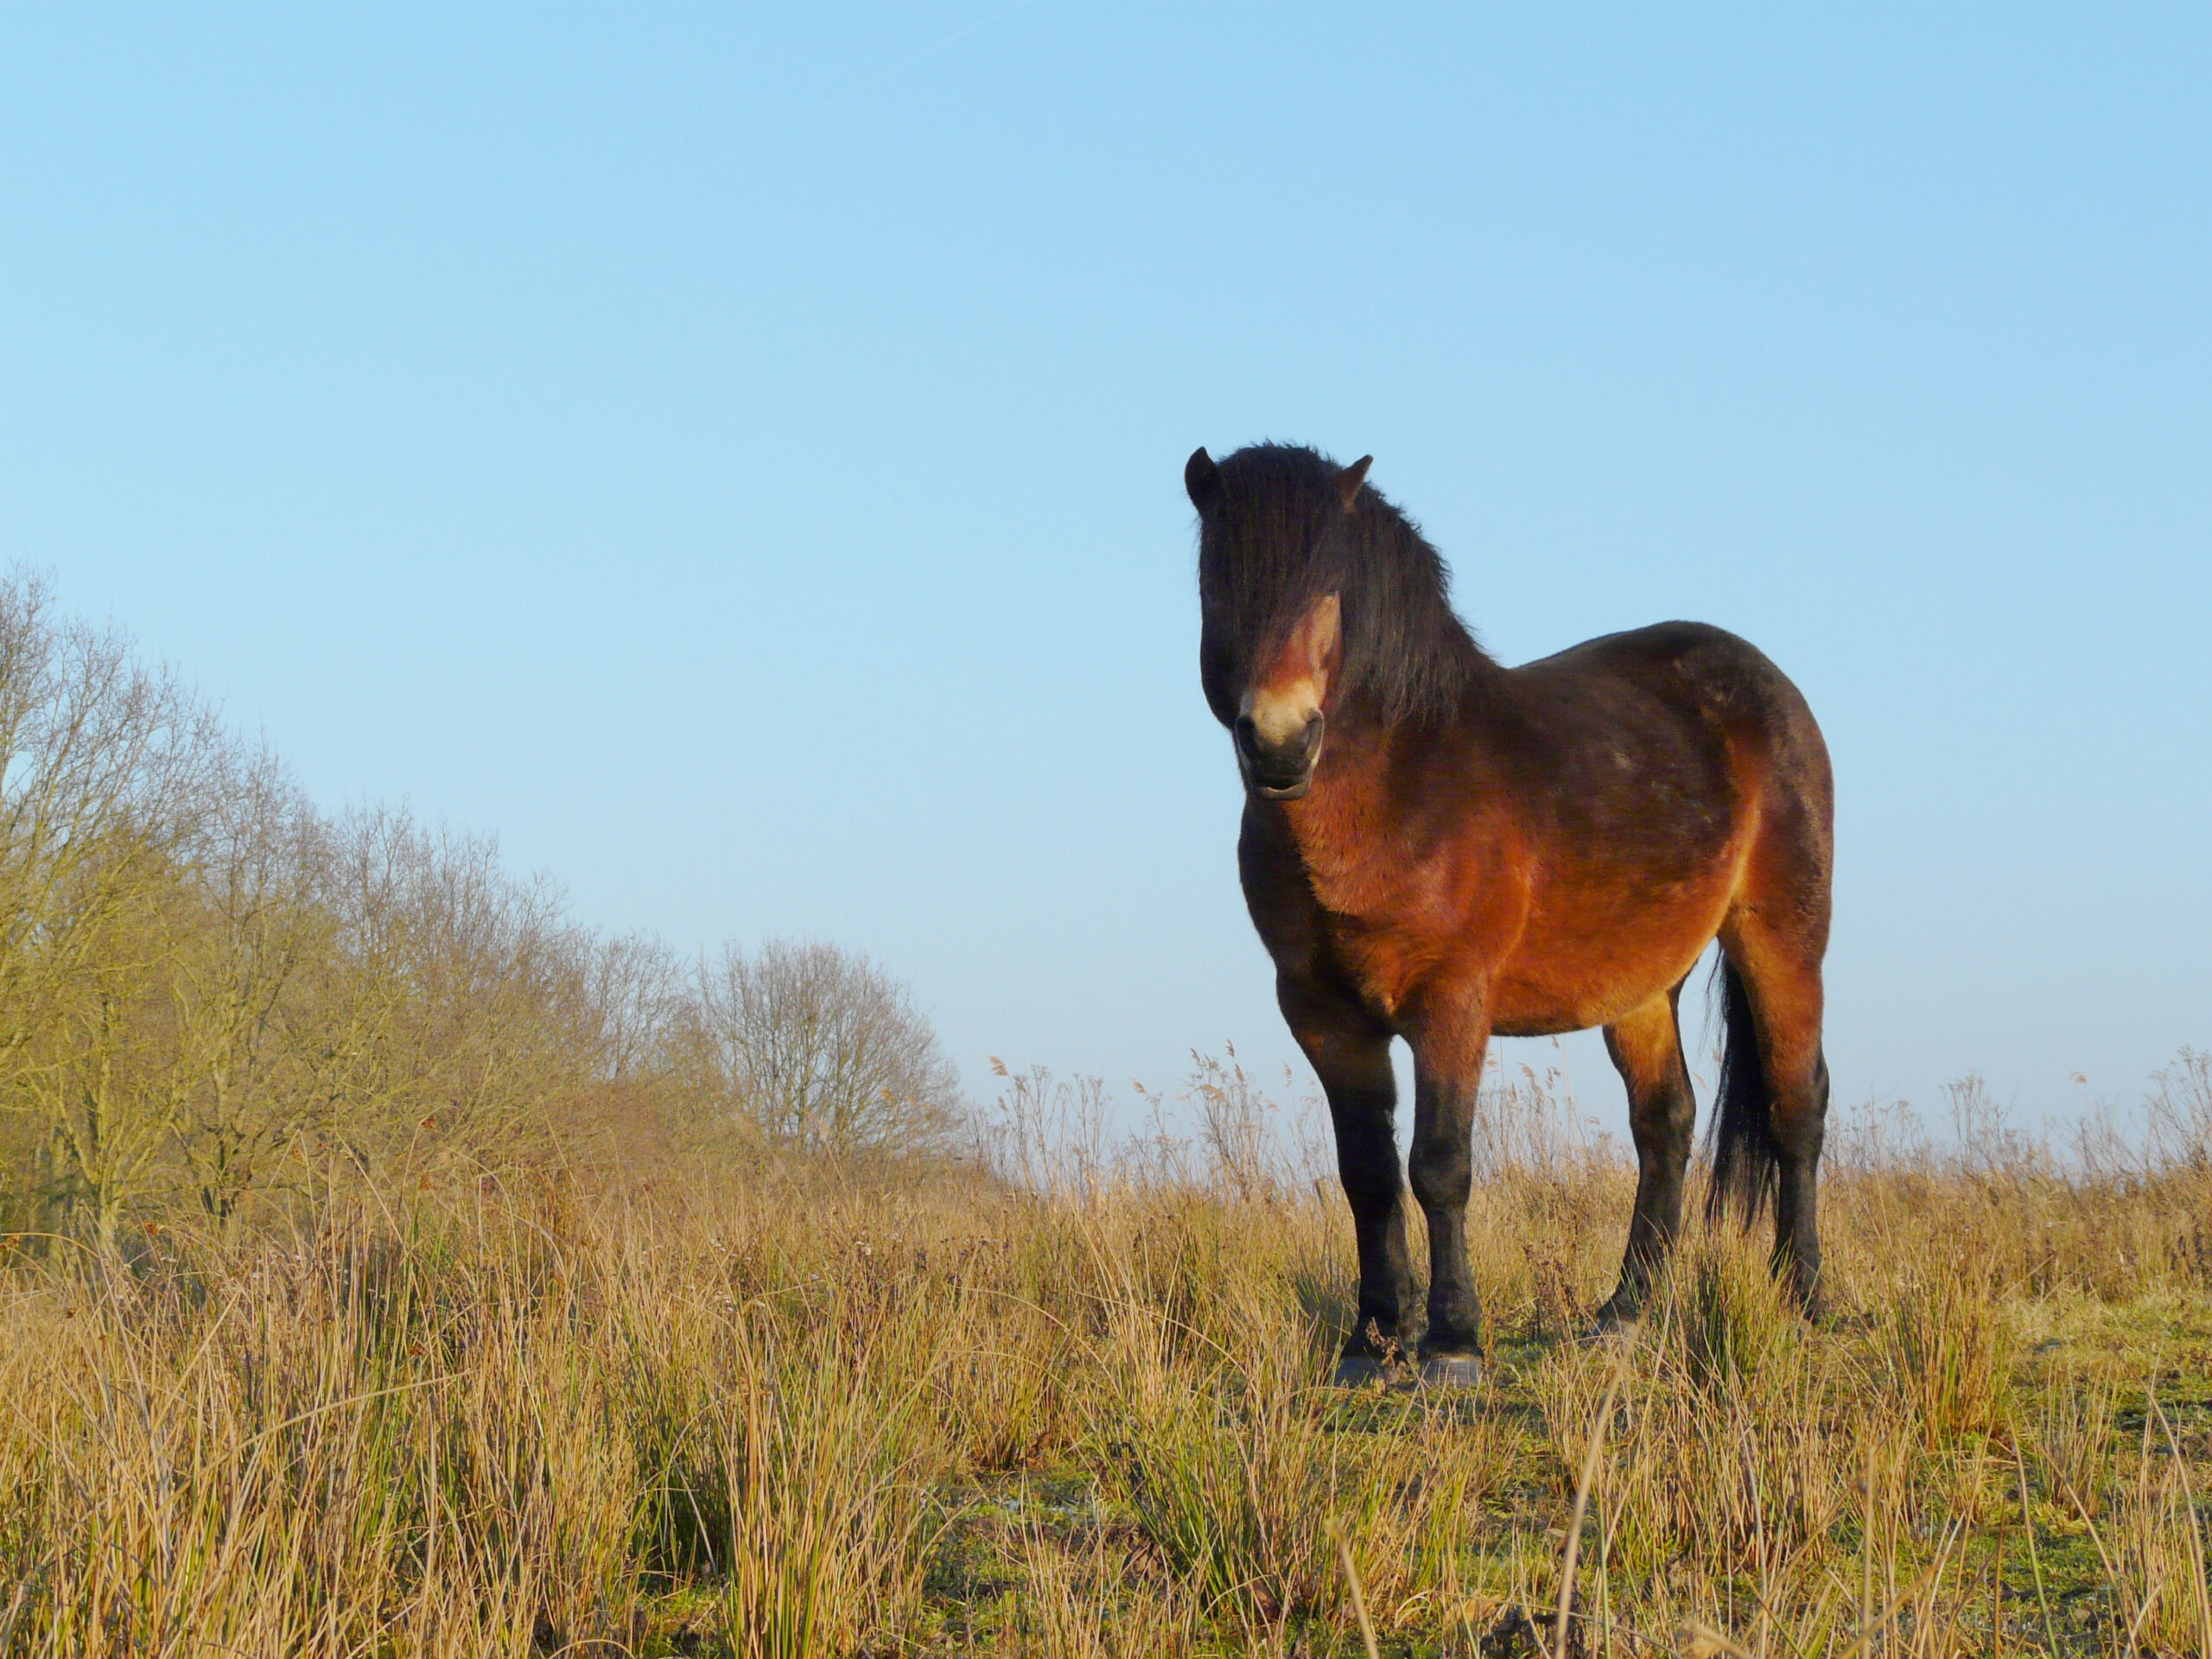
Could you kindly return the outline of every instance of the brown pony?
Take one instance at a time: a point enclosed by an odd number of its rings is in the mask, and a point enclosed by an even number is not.
[[[1465,1261],[1472,1109],[1488,1039],[1601,1027],[1628,1094],[1640,1176],[1620,1279],[1599,1320],[1633,1319],[1679,1229],[1695,1109],[1675,1014],[1681,986],[1710,941],[1719,938],[1726,1030],[1709,1211],[1737,1205],[1747,1224],[1774,1199],[1776,1269],[1809,1313],[1820,1294],[1815,1186],[1829,1084],[1820,1039],[1832,868],[1832,782],[1824,742],[1802,696],[1765,657],[1742,639],[1708,626],[1677,621],[1599,639],[1512,670],[1486,656],[1451,609],[1445,563],[1407,518],[1364,482],[1371,457],[1342,468],[1307,448],[1262,444],[1216,463],[1202,448],[1186,463],[1185,487],[1200,516],[1201,680],[1212,713],[1231,733],[1246,791],[1238,864],[1251,917],[1276,966],[1279,1006],[1326,1090],[1358,1244],[1357,1322],[1335,1374],[1341,1383],[1379,1376],[1409,1341],[1413,1287],[1405,1239],[1389,1041],[1408,1040],[1417,1079],[1408,1176],[1427,1220],[1432,1260],[1421,1373],[1429,1382],[1463,1383],[1478,1376],[1479,1307]]]

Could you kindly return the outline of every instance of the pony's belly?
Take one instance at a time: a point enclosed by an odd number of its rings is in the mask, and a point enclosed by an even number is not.
[[[1677,972],[1615,980],[1604,986],[1559,987],[1506,982],[1493,989],[1492,1034],[1506,1037],[1551,1036],[1611,1025],[1672,987],[1692,963]]]
[[[1490,1030],[1500,1036],[1546,1036],[1609,1025],[1672,988],[1687,975],[1712,937],[1712,931],[1677,930],[1664,941],[1599,942],[1587,948],[1531,956],[1524,952],[1485,974],[1478,955],[1453,948],[1459,941],[1360,925],[1341,917],[1324,928],[1332,975],[1359,988],[1361,997],[1376,1014],[1396,1027],[1408,1012],[1440,996],[1447,1002],[1487,981]]]
[[[1503,965],[1491,983],[1491,1029],[1504,1036],[1550,1035],[1611,1025],[1682,982],[1715,934],[1725,909],[1725,899],[1713,903],[1682,906],[1672,914],[1647,918],[1644,926],[1533,940]]]

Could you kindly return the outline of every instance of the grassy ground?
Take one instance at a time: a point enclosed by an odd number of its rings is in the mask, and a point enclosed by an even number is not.
[[[1594,1158],[1485,1180],[1471,1227],[1492,1345],[1485,1385],[1461,1395],[1319,1387],[1348,1313],[1349,1230],[1339,1198],[1307,1188],[1243,1197],[1163,1180],[1039,1199],[970,1178],[769,1177],[728,1190],[607,1197],[485,1191],[471,1206],[335,1207],[302,1233],[219,1243],[153,1237],[129,1271],[60,1254],[0,1268],[0,1646],[10,1654],[1396,1654],[1549,1652],[1580,1489],[1567,1645],[1586,1654],[2212,1653],[2204,1564],[2212,1490],[2212,1177],[2202,1169],[2063,1181],[2044,1166],[1840,1168],[1826,1199],[1834,1319],[1810,1330],[1779,1306],[1755,1247],[1699,1231],[1632,1342],[1586,1345],[1573,1335],[1615,1267],[1630,1183]]]

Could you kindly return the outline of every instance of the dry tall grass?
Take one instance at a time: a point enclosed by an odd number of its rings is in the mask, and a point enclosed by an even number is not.
[[[0,1312],[0,1652],[25,1655],[729,1653],[1359,1653],[1362,1641],[1330,1529],[1339,1523],[1382,1651],[1547,1651],[1576,1484],[1597,1437],[1566,1627],[1574,1653],[2212,1653],[2203,1563],[2212,1473],[2212,1170],[2184,1155],[2124,1174],[2063,1173],[2050,1160],[1841,1159],[1827,1208],[1838,1315],[1809,1330],[1783,1308],[1753,1243],[1698,1235],[1626,1350],[1574,1342],[1571,1319],[1607,1287],[1631,1183],[1605,1151],[1546,1143],[1536,1098],[1501,1094],[1473,1236],[1490,1298],[1491,1382],[1468,1395],[1321,1389],[1352,1275],[1340,1198],[1195,1154],[1183,1169],[1093,1162],[1080,1189],[1034,1192],[969,1171],[788,1167],[705,1186],[590,1193],[556,1179],[451,1199],[335,1198],[296,1231],[152,1239],[135,1268],[88,1249],[9,1268]]]

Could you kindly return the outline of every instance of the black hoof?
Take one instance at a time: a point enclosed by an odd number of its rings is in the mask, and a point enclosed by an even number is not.
[[[1430,1389],[1471,1389],[1478,1386],[1481,1379],[1481,1364],[1478,1356],[1470,1353],[1440,1353],[1425,1357],[1419,1370],[1421,1387]]]
[[[1637,1301],[1617,1293],[1597,1310],[1583,1334],[1586,1340],[1596,1341],[1635,1330],[1640,1322],[1642,1309]]]
[[[1332,1385],[1338,1388],[1357,1389],[1370,1386],[1386,1386],[1392,1381],[1395,1369],[1382,1360],[1370,1356],[1347,1354],[1338,1358],[1332,1379]]]

